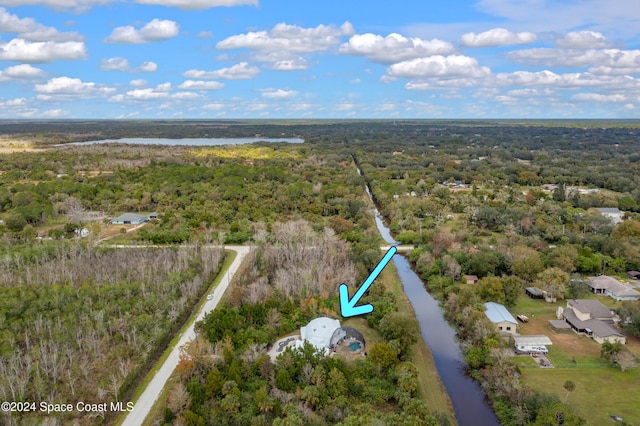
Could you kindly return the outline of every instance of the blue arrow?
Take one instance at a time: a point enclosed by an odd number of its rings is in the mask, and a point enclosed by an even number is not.
[[[397,251],[396,247],[392,246],[386,253],[371,273],[365,280],[360,288],[356,292],[351,300],[349,300],[348,286],[344,283],[340,284],[339,287],[340,307],[342,316],[346,318],[349,317],[367,314],[372,312],[375,308],[370,304],[363,305],[355,307],[356,304],[362,297],[392,258]]]

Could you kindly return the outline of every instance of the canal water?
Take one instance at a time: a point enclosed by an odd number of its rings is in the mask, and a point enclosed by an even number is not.
[[[479,384],[465,374],[463,357],[455,336],[455,331],[446,321],[436,299],[427,292],[421,279],[412,269],[408,259],[398,254],[392,257],[406,294],[412,305],[419,323],[422,336],[432,352],[438,372],[452,402],[456,418],[460,426],[492,426],[500,424],[497,418],[485,399],[485,395]],[[399,244],[393,238],[379,211],[376,206],[375,219],[378,230],[385,241],[391,245]],[[366,191],[372,200],[370,189],[366,186]]]

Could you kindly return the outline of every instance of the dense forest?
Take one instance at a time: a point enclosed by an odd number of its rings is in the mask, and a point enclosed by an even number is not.
[[[280,336],[286,336],[320,315],[338,318],[338,300],[335,294],[335,282],[352,282],[355,272],[355,264],[349,260],[348,245],[336,237],[330,229],[316,234],[304,220],[285,224],[275,223],[273,231],[252,254],[231,290],[223,307],[211,312],[198,326],[201,336],[209,342],[191,345],[180,367],[180,381],[171,391],[162,421],[166,423],[237,425],[265,425],[324,424],[365,425],[377,421],[419,425],[440,425],[440,421],[431,415],[417,395],[418,386],[415,366],[410,361],[410,350],[419,335],[416,320],[398,313],[395,298],[380,287],[368,296],[368,301],[376,304],[375,314],[366,318],[372,333],[381,336],[375,344],[368,343],[368,357],[350,360],[339,357],[328,357],[307,342],[301,350],[286,349],[273,363],[264,352]]]

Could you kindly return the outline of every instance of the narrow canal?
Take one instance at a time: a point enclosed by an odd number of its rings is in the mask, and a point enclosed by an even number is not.
[[[400,255],[395,255],[393,259],[406,294],[412,305],[420,326],[422,337],[432,352],[438,372],[452,402],[456,418],[460,426],[490,426],[499,425],[497,418],[486,400],[480,385],[465,374],[463,357],[455,336],[455,331],[445,320],[437,301],[427,292],[421,279],[412,269],[408,259]],[[378,230],[385,241],[392,245],[399,244],[393,238],[376,205],[375,219]],[[368,185],[365,189],[373,203],[373,199]]]

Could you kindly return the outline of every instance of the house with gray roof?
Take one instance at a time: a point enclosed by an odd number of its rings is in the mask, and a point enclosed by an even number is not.
[[[149,221],[149,217],[144,215],[140,215],[135,213],[125,213],[111,220],[111,224],[131,224],[136,225],[144,223]]]
[[[580,299],[576,300],[568,299],[567,306],[562,313],[564,319],[576,333],[583,333],[601,344],[605,342],[614,343],[618,342],[623,344],[626,343],[626,337],[613,326],[613,314],[609,309],[597,300],[592,300]]]
[[[485,308],[485,313],[488,318],[495,326],[498,332],[503,333],[509,333],[515,336],[516,332],[517,322],[510,312],[502,305],[494,302],[488,302],[484,304]]]
[[[624,284],[613,277],[602,275],[601,276],[588,278],[588,284],[594,293],[597,294],[606,295],[617,300],[636,300],[640,299],[640,293],[629,286]]]

